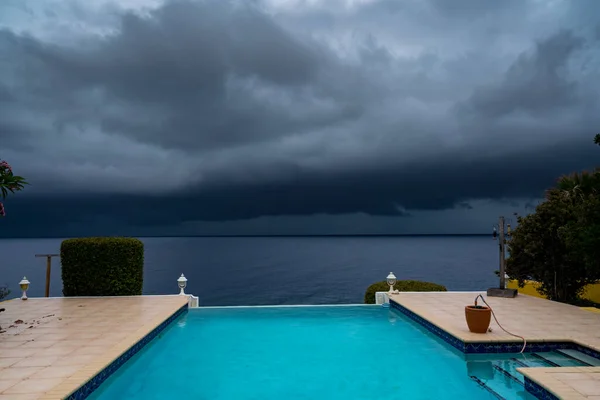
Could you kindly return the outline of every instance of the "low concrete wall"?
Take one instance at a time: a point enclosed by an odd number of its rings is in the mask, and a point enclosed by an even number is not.
[[[534,281],[527,281],[523,288],[519,288],[517,280],[509,280],[507,286],[512,289],[517,289],[521,293],[541,298],[547,298],[536,291],[538,286],[539,288],[539,283]],[[600,303],[600,283],[588,285],[585,289],[582,297],[593,302]]]
[[[389,303],[389,292],[376,292],[375,296],[376,304],[379,305],[385,304]]]

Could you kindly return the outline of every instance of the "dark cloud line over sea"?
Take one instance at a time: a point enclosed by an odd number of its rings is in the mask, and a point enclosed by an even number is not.
[[[592,1],[361,0],[295,1],[146,1],[4,0],[0,6],[0,158],[8,160],[32,185],[6,201],[7,216],[2,222],[0,237],[95,234],[376,233],[448,232],[449,221],[458,232],[484,232],[498,213],[527,212],[560,174],[596,166],[600,153],[591,141],[600,126],[600,3]]]

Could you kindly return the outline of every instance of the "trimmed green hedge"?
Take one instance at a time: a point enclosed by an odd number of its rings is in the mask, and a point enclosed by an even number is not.
[[[109,237],[90,237],[63,240],[60,252],[62,269],[63,291],[64,296],[116,296],[141,295],[143,285],[144,245],[140,240],[133,238]]]
[[[394,289],[403,292],[422,292],[443,291],[447,291],[445,286],[433,283],[411,280],[400,280],[394,285]],[[386,281],[382,281],[373,284],[368,287],[365,294],[364,299],[364,304],[375,304],[375,292],[388,292],[390,288]]]

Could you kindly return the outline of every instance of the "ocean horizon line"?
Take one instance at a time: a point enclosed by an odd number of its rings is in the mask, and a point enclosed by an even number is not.
[[[431,233],[429,234],[234,234],[212,235],[98,235],[84,235],[62,236],[28,236],[0,237],[0,240],[5,239],[51,239],[72,238],[95,237],[124,237],[147,238],[238,238],[292,238],[296,237],[299,238],[303,237],[307,238],[316,237],[328,238],[339,237],[413,237],[461,237],[484,236],[491,236],[491,233]]]

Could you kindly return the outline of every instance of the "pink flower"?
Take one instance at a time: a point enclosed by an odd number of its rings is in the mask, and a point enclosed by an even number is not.
[[[0,169],[8,169],[9,172],[12,172],[12,169],[10,165],[5,161],[0,161]]]
[[[6,215],[3,203],[1,201],[0,203],[0,217],[5,217]]]

